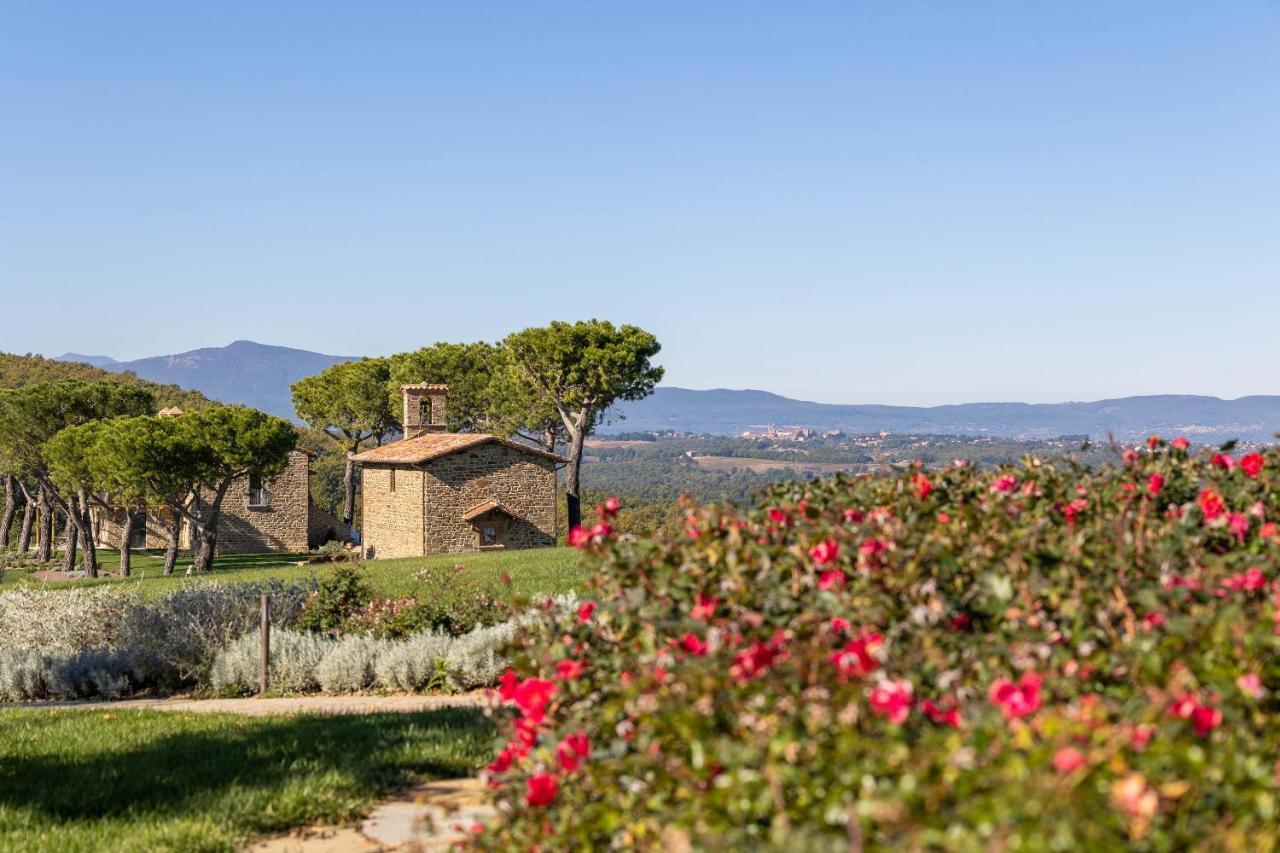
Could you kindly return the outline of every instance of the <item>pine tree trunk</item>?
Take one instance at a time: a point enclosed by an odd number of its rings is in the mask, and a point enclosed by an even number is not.
[[[195,572],[204,573],[210,571],[212,567],[214,553],[216,546],[216,534],[207,531],[201,536],[199,548],[195,554],[193,560]]]
[[[182,522],[182,516],[175,512],[167,528],[168,540],[165,556],[163,574],[167,576],[173,573],[177,558]]]
[[[129,577],[131,573],[131,550],[130,546],[132,531],[134,524],[134,514],[126,508],[120,530],[119,555],[119,574],[123,577]]]
[[[82,490],[79,494],[78,501],[71,503],[71,509],[79,514],[77,525],[82,553],[82,567],[87,577],[98,578],[98,565],[96,557],[96,544],[93,537],[92,517],[89,496],[87,492]]]
[[[580,428],[570,432],[570,454],[566,477],[566,501],[567,523],[569,531],[581,525],[580,472],[585,440],[585,430]]]
[[[344,475],[344,481],[345,493],[342,520],[348,527],[352,524],[356,491],[355,474],[356,467],[353,459],[358,446],[358,441],[347,454]]]
[[[5,504],[3,514],[0,518],[0,550],[8,548],[13,523],[17,510],[17,500],[16,479],[11,475],[5,475],[4,480]]]
[[[18,551],[24,555],[29,552],[35,517],[35,504],[25,485],[20,482],[18,484],[24,498],[23,515],[18,542]]]
[[[78,551],[79,532],[72,513],[67,513],[65,522],[63,556],[63,572],[70,572],[74,570],[76,563]]]
[[[203,527],[191,521],[190,540],[190,548],[192,560],[192,565],[188,566],[185,573],[189,575],[195,573],[198,560],[198,556],[202,547],[203,537]]]
[[[200,573],[208,572],[212,570],[217,544],[217,529],[220,516],[221,507],[233,478],[225,477],[219,484],[213,499],[209,504],[207,512],[201,514],[205,521],[201,530],[200,546],[195,556],[194,565],[195,570]]]
[[[39,517],[37,561],[46,562],[52,560],[53,550],[53,538],[54,534],[53,513],[50,496],[44,486],[40,486],[37,497]]]

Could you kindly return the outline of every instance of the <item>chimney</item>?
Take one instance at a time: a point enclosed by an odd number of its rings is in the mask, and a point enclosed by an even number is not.
[[[444,432],[446,428],[446,407],[447,385],[439,384],[418,383],[402,385],[404,437],[409,440],[430,432]]]

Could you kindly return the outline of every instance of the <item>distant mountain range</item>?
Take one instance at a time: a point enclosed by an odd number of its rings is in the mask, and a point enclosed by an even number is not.
[[[634,431],[667,431],[730,435],[771,425],[864,433],[879,431],[1039,438],[1085,434],[1102,439],[1109,432],[1123,439],[1155,432],[1167,435],[1184,434],[1199,441],[1216,442],[1231,438],[1271,439],[1280,428],[1280,396],[1251,396],[1232,400],[1190,395],[1161,395],[1051,404],[979,403],[926,407],[827,404],[796,400],[760,390],[694,390],[662,386],[648,399],[620,405],[611,422],[599,428],[602,435]],[[85,362],[116,372],[131,371],[143,379],[198,390],[212,399],[246,404],[283,417],[293,417],[290,384],[336,363],[356,358],[236,340],[231,345],[123,362],[107,357],[67,353],[58,360]]]
[[[719,389],[702,391],[677,388],[658,388],[651,397],[618,407],[624,418],[608,424],[600,432],[653,431],[671,430],[696,433],[729,434],[776,425],[862,433],[878,432],[947,434],[1039,438],[1086,434],[1099,439],[1110,433],[1126,438],[1151,434],[1184,434],[1197,440],[1212,442],[1232,438],[1271,439],[1280,428],[1280,396],[1253,396],[1230,400],[1204,396],[1182,395],[1137,396],[1091,402],[1071,402],[1052,404],[978,403],[924,407],[825,404],[790,399],[764,391]]]
[[[327,355],[304,350],[261,344],[249,341],[236,341],[224,347],[203,348],[177,354],[158,356],[122,362],[106,356],[87,356],[71,353],[60,356],[56,360],[85,362],[113,372],[132,372],[142,379],[201,391],[209,398],[228,403],[242,403],[281,417],[294,418],[290,386],[297,380],[320,372],[338,362],[354,360],[352,356]]]

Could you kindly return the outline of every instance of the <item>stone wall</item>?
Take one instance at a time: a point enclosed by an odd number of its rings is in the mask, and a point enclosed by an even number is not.
[[[369,558],[386,558],[418,556],[424,553],[423,492],[423,475],[418,469],[406,466],[369,465],[362,465],[361,475],[362,491],[362,547]],[[393,472],[395,487],[393,491],[392,480]]]
[[[424,465],[423,498],[427,522],[424,539],[426,553],[449,553],[481,550],[477,526],[463,519],[464,513],[489,500],[497,501],[520,517],[511,521],[504,532],[506,548],[548,547],[555,544],[555,462],[495,443],[482,445],[432,460]]]
[[[111,548],[118,548],[125,513],[123,509],[104,510],[100,507],[94,507],[93,514],[97,543],[100,547]],[[154,511],[148,512],[146,516],[146,541],[143,547],[151,549],[162,549],[168,546],[168,534],[163,522],[168,516],[168,510],[163,510],[158,513]]]
[[[310,508],[308,535],[311,548],[317,548],[327,542],[334,540],[345,542],[351,541],[351,529],[343,523],[339,517],[313,504]]]
[[[223,503],[217,530],[219,553],[282,551],[308,551],[310,528],[309,457],[300,451],[290,453],[287,467],[280,475],[266,483],[268,500],[265,506],[249,506],[249,478],[238,478],[231,483]]]
[[[263,506],[249,506],[249,478],[238,478],[232,482],[225,497],[218,525],[218,553],[266,552],[270,551],[303,552],[324,542],[328,538],[347,539],[351,533],[337,518],[311,504],[309,488],[310,458],[303,452],[295,451],[290,454],[286,470],[266,484],[269,501]],[[105,511],[99,508],[94,511],[98,544],[104,547],[118,548],[123,510]],[[146,548],[167,548],[166,510],[148,512]],[[184,521],[179,547],[189,550],[191,542],[190,524]]]

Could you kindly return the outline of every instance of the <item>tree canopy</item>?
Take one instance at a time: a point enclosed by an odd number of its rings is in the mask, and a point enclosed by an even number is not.
[[[421,382],[447,384],[449,388],[446,411],[448,430],[456,432],[504,432],[500,419],[502,415],[498,384],[506,367],[504,353],[500,348],[488,343],[447,343],[442,342],[414,351],[395,355],[390,358],[390,376],[386,390],[388,401],[399,418],[401,409],[401,385]]]
[[[544,405],[554,408],[569,439],[569,467],[566,479],[566,497],[568,520],[571,528],[581,522],[579,479],[585,439],[609,407],[620,401],[640,399],[650,394],[663,375],[664,369],[651,363],[662,347],[653,335],[635,326],[627,325],[616,327],[609,321],[592,320],[573,323],[557,321],[547,326],[527,329],[508,336],[503,343],[514,367]]]

